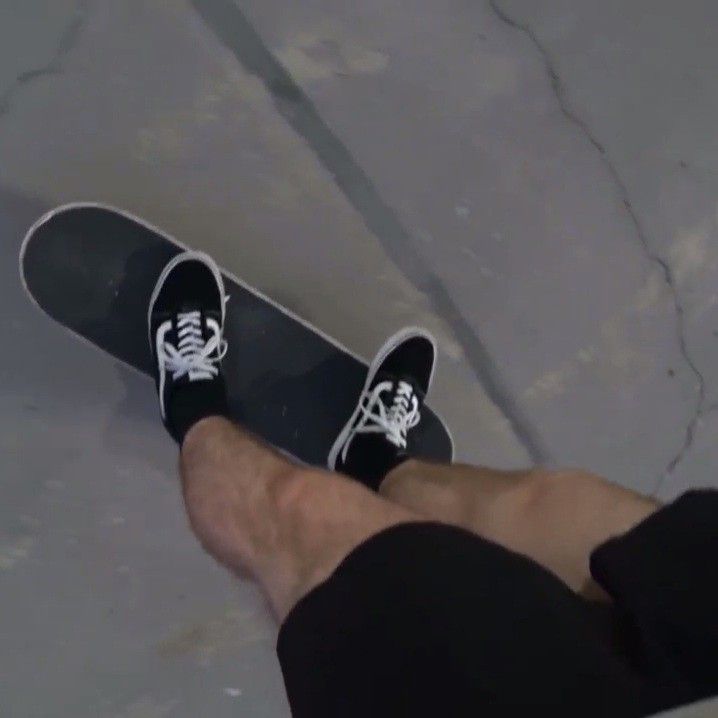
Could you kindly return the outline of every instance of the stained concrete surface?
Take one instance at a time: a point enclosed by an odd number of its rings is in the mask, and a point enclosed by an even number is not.
[[[288,711],[274,654],[275,629],[254,587],[227,577],[200,552],[186,529],[176,483],[174,450],[157,421],[154,397],[144,379],[78,342],[32,307],[20,287],[16,257],[24,231],[40,212],[62,202],[90,199],[122,206],[216,256],[220,263],[367,357],[399,325],[419,322],[436,332],[442,349],[433,403],[453,428],[460,459],[513,467],[533,460],[584,465],[637,490],[669,498],[691,485],[716,486],[717,237],[718,92],[713,81],[718,52],[712,39],[716,8],[706,0],[681,3],[546,0],[306,2],[202,0],[29,0],[0,8],[0,292],[4,309],[3,400],[0,406],[0,713],[11,716],[286,716]]]

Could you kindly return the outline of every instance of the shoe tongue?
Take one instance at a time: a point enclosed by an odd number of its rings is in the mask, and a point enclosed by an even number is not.
[[[182,303],[177,311],[177,314],[187,314],[193,312],[198,312],[203,313],[202,307],[195,303],[186,303]]]
[[[201,308],[193,304],[183,303],[172,312],[172,317],[175,324],[178,324],[182,317],[196,312],[200,312],[200,317],[202,317]]]
[[[375,386],[382,382],[390,382],[392,385],[391,394],[392,400],[396,397],[401,381],[411,386],[412,394],[418,398],[420,406],[424,400],[424,395],[417,383],[410,375],[398,375],[379,372],[375,378],[373,384]]]
[[[199,328],[203,340],[207,342],[208,336],[206,322],[207,312],[200,306],[195,303],[182,303],[173,316],[173,328],[177,335],[177,342],[179,343],[180,339],[179,334],[179,324],[181,316],[193,313],[199,313]]]

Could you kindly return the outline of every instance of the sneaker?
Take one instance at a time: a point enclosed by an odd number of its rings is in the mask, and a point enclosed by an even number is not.
[[[162,420],[170,434],[180,442],[191,425],[205,416],[216,414],[226,415],[226,393],[220,363],[227,350],[227,343],[223,337],[226,299],[223,281],[219,268],[209,256],[199,252],[187,251],[173,258],[163,270],[153,291],[148,310],[149,341],[154,365]]]
[[[380,350],[370,366],[366,381],[357,406],[332,447],[328,459],[328,468],[347,474],[376,490],[387,473],[410,455],[410,432],[420,423],[423,404],[431,384],[436,359],[436,343],[427,331],[409,327],[391,337]]]

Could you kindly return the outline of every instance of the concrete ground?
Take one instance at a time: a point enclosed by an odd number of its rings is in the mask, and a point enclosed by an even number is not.
[[[276,631],[254,587],[229,578],[202,554],[187,530],[175,477],[176,451],[159,424],[154,396],[147,381],[69,335],[33,307],[22,291],[16,256],[25,230],[42,211],[71,200],[97,200],[125,208],[170,231],[366,357],[401,324],[419,323],[435,331],[443,349],[432,404],[448,419],[461,459],[511,468],[537,462],[586,466],[636,490],[669,499],[689,486],[718,486],[718,86],[715,82],[717,4],[704,0],[682,2],[559,0],[365,0],[361,3],[320,0],[27,0],[0,7],[0,294],[3,310],[0,424],[0,714],[14,717],[134,718],[289,715],[274,652]]]

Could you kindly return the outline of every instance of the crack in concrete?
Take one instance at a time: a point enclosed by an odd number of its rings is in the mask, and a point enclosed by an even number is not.
[[[678,294],[673,270],[669,263],[653,250],[647,235],[629,197],[628,189],[610,157],[605,147],[598,139],[586,121],[572,110],[566,97],[566,91],[551,55],[530,26],[511,17],[500,5],[498,0],[488,0],[488,5],[499,20],[507,26],[524,34],[539,53],[561,112],[580,131],[599,154],[616,188],[646,258],[660,269],[665,283],[670,293],[676,318],[676,334],[680,353],[696,381],[697,393],[696,406],[687,424],[682,445],[668,463],[656,482],[654,493],[658,491],[684,457],[693,444],[696,429],[704,410],[703,408],[706,397],[705,378],[688,351],[684,315],[684,308]]]
[[[41,67],[25,71],[19,74],[10,85],[0,96],[0,120],[11,110],[13,101],[16,95],[29,84],[40,78],[60,74],[64,60],[75,44],[86,21],[91,0],[80,0],[76,6],[70,21],[62,33],[57,46],[48,64]]]

